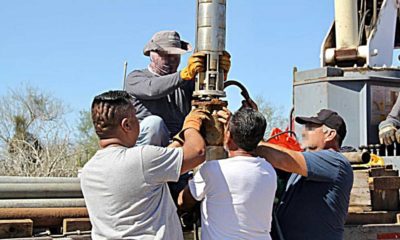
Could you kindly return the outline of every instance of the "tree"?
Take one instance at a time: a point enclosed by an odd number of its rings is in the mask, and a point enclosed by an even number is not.
[[[96,152],[99,148],[98,142],[98,138],[95,132],[93,125],[90,111],[82,110],[80,112],[80,116],[78,126],[78,131],[77,144],[78,142],[77,150],[80,154],[78,158],[78,165],[82,167]]]
[[[265,134],[264,133],[265,138],[269,138],[272,130],[274,128],[279,128],[284,131],[288,126],[289,120],[289,116],[284,116],[282,112],[282,108],[277,107],[272,105],[271,103],[266,101],[262,96],[258,96],[254,99],[258,107],[258,110],[263,114],[266,119],[267,123],[267,128]]]
[[[58,99],[29,86],[23,86],[25,87],[9,91],[6,95],[0,97],[0,135],[0,175],[39,176],[72,176],[77,174],[77,166],[75,158],[76,154],[70,133],[70,129],[65,120],[66,106]]]

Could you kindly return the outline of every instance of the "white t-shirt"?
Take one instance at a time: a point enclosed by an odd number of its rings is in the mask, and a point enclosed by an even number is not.
[[[175,206],[166,183],[168,181],[175,181],[179,179],[183,156],[182,148],[164,148],[152,146],[141,146],[132,148],[118,147],[109,147],[99,150],[84,167],[81,176],[81,185],[92,226],[92,239],[137,239],[146,240],[161,239],[182,240],[183,236],[180,223],[177,215]]]
[[[238,156],[226,159],[209,161],[204,163],[194,177],[189,182],[189,186],[192,196],[199,201],[203,200],[201,204],[202,228],[202,240],[215,239],[247,239],[251,240],[264,239],[271,239],[270,236],[273,203],[277,184],[277,180],[275,170],[264,158]]]

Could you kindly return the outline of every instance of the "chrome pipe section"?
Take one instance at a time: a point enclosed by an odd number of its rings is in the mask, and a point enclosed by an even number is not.
[[[83,195],[79,183],[18,183],[0,183],[0,199],[7,199],[30,198],[83,198]]]
[[[72,198],[66,199],[68,198],[64,199],[0,199],[0,208],[69,208],[86,207],[85,202],[83,198]]]
[[[352,49],[358,47],[358,28],[357,5],[357,0],[335,0],[335,23],[336,45],[336,49]]]
[[[206,53],[206,67],[205,71],[198,74],[195,83],[195,90],[192,96],[202,99],[211,99],[217,97],[225,97],[226,95],[224,91],[224,72],[219,67],[219,59],[225,49],[226,27],[226,0],[197,0],[196,42],[195,52],[201,51]]]
[[[80,179],[75,177],[28,177],[8,176],[0,176],[0,183],[80,183]]]

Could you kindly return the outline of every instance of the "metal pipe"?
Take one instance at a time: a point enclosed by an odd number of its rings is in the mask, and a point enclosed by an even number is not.
[[[8,176],[0,176],[0,183],[79,183],[81,179],[74,177],[26,177]]]
[[[0,208],[57,208],[78,207],[86,207],[85,202],[83,198],[79,198],[75,199],[0,199]]]
[[[197,11],[196,32],[196,46],[195,51],[201,51],[206,53],[206,67],[205,71],[198,74],[195,84],[195,89],[193,96],[202,99],[210,99],[216,97],[225,97],[225,93],[223,90],[224,74],[223,70],[219,69],[219,59],[225,49],[226,25],[226,0],[197,0],[197,6],[196,13]]]
[[[372,23],[372,27],[375,27],[377,20],[377,7],[378,9],[377,4],[377,0],[373,0],[373,8]]]
[[[0,208],[0,219],[30,219],[33,221],[34,227],[56,227],[61,226],[64,218],[88,218],[88,213],[86,208]]]
[[[209,101],[204,101],[196,100],[192,101],[192,105],[197,108],[204,109],[211,113],[211,118],[203,123],[202,127],[201,132],[204,137],[206,145],[206,160],[214,160],[228,157],[223,147],[224,131],[224,126],[218,119],[217,111],[221,110],[222,108],[227,106],[227,102],[215,98]]]
[[[125,88],[126,79],[127,71],[127,66],[128,64],[126,60],[124,63],[123,78],[123,87]]]
[[[371,159],[370,152],[366,151],[362,151],[364,152],[343,152],[342,154],[353,164],[357,164],[368,163],[370,160]]]
[[[335,23],[336,45],[336,49],[345,49],[354,48],[358,47],[358,29],[357,6],[357,0],[335,0]]]
[[[29,198],[83,198],[79,183],[42,183],[44,184],[36,183],[32,184],[28,183],[10,183],[12,184],[4,183],[0,183],[0,199],[6,199]]]

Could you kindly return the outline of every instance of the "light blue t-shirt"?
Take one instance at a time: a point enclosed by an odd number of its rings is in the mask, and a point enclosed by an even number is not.
[[[305,152],[303,153],[307,166],[307,178],[293,173],[288,182],[286,191],[282,198],[277,210],[277,218],[283,234],[286,240],[318,239],[331,240],[339,240],[343,239],[344,225],[348,209],[350,194],[353,182],[353,173],[352,168],[348,160],[340,153],[330,150],[324,150],[316,152]]]

